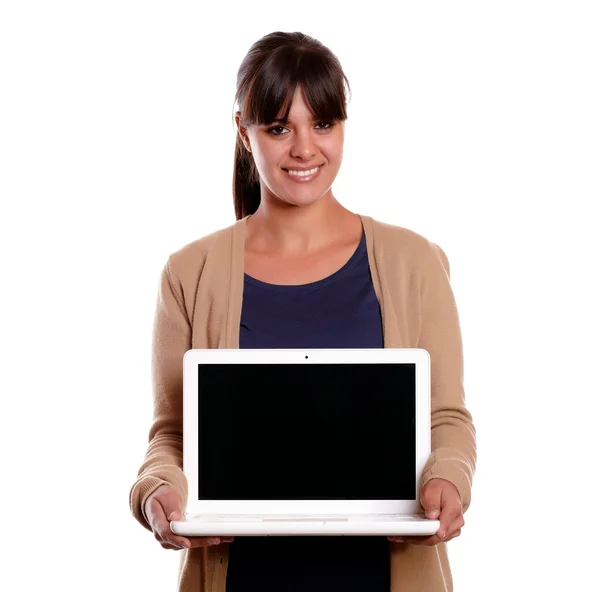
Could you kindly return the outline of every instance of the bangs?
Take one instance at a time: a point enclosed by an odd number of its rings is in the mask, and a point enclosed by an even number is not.
[[[301,87],[307,103],[315,118],[329,120],[347,120],[345,88],[337,70],[331,69],[330,62],[321,54],[307,49],[300,51],[287,45],[271,52],[256,73],[254,83],[250,87],[244,104],[245,108],[241,117],[246,121],[261,125],[288,118],[294,94],[297,88]]]

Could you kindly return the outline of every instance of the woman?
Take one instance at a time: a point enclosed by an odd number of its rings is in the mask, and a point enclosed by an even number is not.
[[[348,211],[334,196],[331,188],[342,162],[346,107],[344,75],[336,57],[319,42],[303,34],[278,32],[266,36],[253,45],[238,72],[236,125],[238,129],[233,186],[237,223],[190,243],[169,257],[162,274],[153,335],[153,375],[155,414],[148,451],[130,495],[132,513],[167,549],[183,549],[178,590],[214,592],[316,590],[434,592],[453,589],[445,543],[460,534],[468,506],[476,459],[475,434],[471,416],[464,404],[462,345],[456,305],[450,284],[448,259],[441,248],[415,232]],[[432,368],[432,453],[423,471],[420,498],[429,518],[440,518],[440,530],[431,537],[261,537],[184,538],[171,533],[168,520],[178,520],[186,504],[187,484],[182,471],[182,356],[189,348],[238,348],[422,347],[430,353]]]

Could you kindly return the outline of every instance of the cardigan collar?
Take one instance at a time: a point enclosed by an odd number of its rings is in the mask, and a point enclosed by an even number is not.
[[[219,348],[239,349],[239,330],[241,314],[244,280],[244,257],[246,225],[249,215],[235,222],[231,227],[230,254],[230,270],[226,328],[219,343]],[[394,318],[394,308],[389,292],[382,282],[381,273],[381,265],[384,255],[378,234],[378,222],[371,217],[366,215],[358,214],[361,220],[366,240],[368,260],[375,292],[381,309],[384,340],[384,347],[402,347],[400,338]]]

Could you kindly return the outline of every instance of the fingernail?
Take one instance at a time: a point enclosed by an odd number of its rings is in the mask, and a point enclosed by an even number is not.
[[[168,515],[168,520],[170,521],[174,520],[177,513],[175,510]]]
[[[446,532],[442,530],[442,531],[439,532],[439,535],[438,535],[440,539],[443,539],[445,537],[446,533]]]
[[[430,510],[427,514],[427,516],[431,519],[436,519],[439,515],[439,511],[437,510]]]
[[[182,542],[182,546],[185,548],[190,548],[190,542],[186,540]]]

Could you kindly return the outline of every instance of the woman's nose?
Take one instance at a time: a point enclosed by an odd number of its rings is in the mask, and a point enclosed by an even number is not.
[[[310,130],[300,130],[295,133],[291,154],[294,156],[301,157],[306,160],[312,158],[316,152],[315,141]]]

